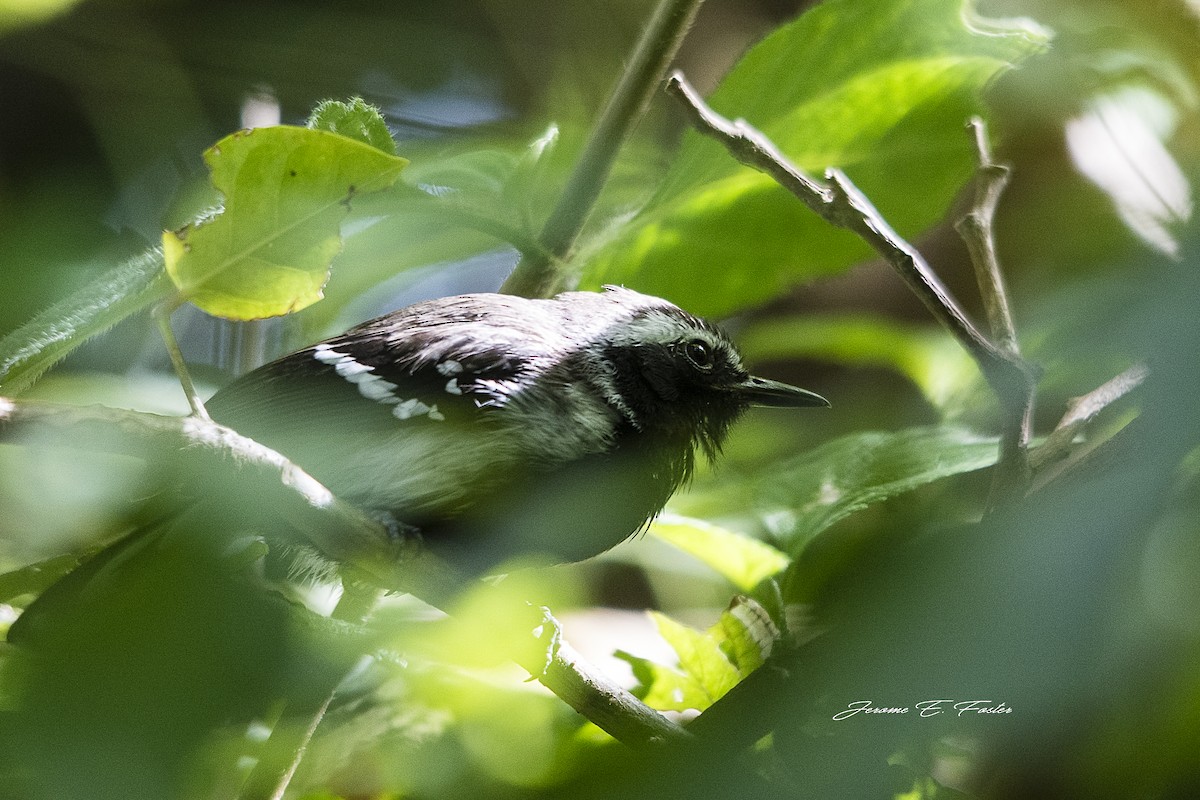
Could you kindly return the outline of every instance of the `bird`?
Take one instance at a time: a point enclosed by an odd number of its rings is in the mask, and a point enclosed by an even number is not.
[[[205,405],[215,420],[285,455],[338,496],[388,521],[391,530],[418,537],[423,546],[464,571],[480,573],[516,556],[553,563],[577,562],[605,551],[645,529],[675,491],[692,477],[698,453],[715,460],[731,426],[752,406],[828,407],[821,395],[787,384],[749,375],[732,340],[721,329],[664,299],[609,285],[600,292],[570,291],[543,300],[496,293],[463,294],[420,302],[372,320],[255,369],[218,391]]]

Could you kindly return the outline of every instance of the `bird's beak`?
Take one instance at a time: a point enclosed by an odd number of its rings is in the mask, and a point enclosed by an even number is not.
[[[740,396],[753,405],[758,406],[795,408],[806,407],[829,407],[830,403],[818,394],[784,383],[751,376],[734,387]]]

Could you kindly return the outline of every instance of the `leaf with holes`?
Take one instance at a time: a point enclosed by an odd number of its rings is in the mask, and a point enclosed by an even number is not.
[[[340,224],[354,195],[391,187],[408,161],[356,140],[325,131],[284,126],[238,132],[221,140],[204,154],[215,186],[225,197],[224,208],[216,215],[162,236],[167,271],[182,296],[211,314],[231,319],[255,319],[293,312],[320,300],[332,260],[341,249]]]

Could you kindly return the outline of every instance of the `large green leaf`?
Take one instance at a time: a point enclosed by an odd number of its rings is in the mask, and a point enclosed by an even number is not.
[[[742,117],[765,132],[797,165],[817,173],[832,165],[847,171],[903,235],[912,235],[941,218],[972,170],[970,144],[962,125],[981,110],[980,89],[990,78],[1043,45],[1045,36],[1032,28],[1004,27],[967,17],[961,0],[895,0],[885,3],[829,0],[776,32],[750,50],[710,98],[713,108],[731,117]],[[689,131],[657,196],[632,223],[617,229],[608,241],[594,247],[582,284],[620,283],[667,296],[699,313],[721,314],[764,299],[786,284],[842,270],[869,252],[854,236],[831,229],[767,177],[739,166],[718,144]]]
[[[163,236],[167,271],[183,296],[210,313],[232,319],[252,319],[289,313],[319,300],[332,260],[341,249],[340,224],[348,209],[347,203],[355,194],[380,190],[392,185],[407,161],[361,142],[332,132],[285,126],[238,132],[221,140],[204,154],[214,182],[225,198],[223,211],[214,217]]]
[[[673,507],[688,514],[719,514],[731,508],[747,509],[756,515],[771,534],[779,539],[791,556],[797,556],[809,540],[838,521],[873,504],[943,478],[988,467],[996,461],[997,441],[954,426],[911,428],[897,432],[861,432],[842,437],[764,470],[761,474],[726,481],[709,489],[699,485],[696,492],[672,500]]]

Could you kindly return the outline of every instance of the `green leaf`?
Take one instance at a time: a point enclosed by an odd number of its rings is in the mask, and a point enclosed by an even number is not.
[[[407,160],[337,134],[303,128],[281,126],[239,132],[223,139],[205,153],[214,186],[224,194],[225,204],[221,214],[163,236],[167,271],[183,296],[211,314],[231,319],[253,319],[289,313],[319,301],[332,259],[341,249],[339,226],[348,209],[348,201],[359,193],[376,191],[392,186]]]
[[[972,153],[962,125],[971,115],[981,113],[980,88],[997,74],[1044,45],[1045,35],[1029,28],[1003,28],[978,20],[966,21],[962,0],[894,0],[885,3],[828,0],[754,46],[711,96],[711,106],[727,116],[744,118],[767,134],[799,167],[819,173],[831,166],[841,167],[854,179],[901,234],[911,236],[939,219],[972,172]],[[868,254],[866,246],[847,232],[833,230],[767,177],[737,164],[719,144],[689,131],[658,195],[633,222],[620,228],[610,240],[595,244],[582,280],[585,289],[615,282],[665,296],[701,314],[723,314],[766,299],[788,284],[841,271]]]
[[[0,388],[5,394],[14,395],[27,389],[51,366],[89,338],[102,332],[140,310],[171,295],[172,287],[163,274],[163,254],[157,248],[134,258],[102,275],[68,297],[37,314],[32,320],[0,339]]]
[[[741,591],[750,591],[764,579],[782,571],[788,564],[787,556],[765,543],[706,522],[671,514],[663,514],[651,525],[650,534],[699,559],[726,578]]]
[[[339,267],[326,288],[326,300],[304,315],[312,335],[322,335],[363,318],[351,306],[365,301],[370,309],[376,308],[371,296],[384,296],[396,286],[404,286],[414,278],[402,272],[441,263],[461,262],[487,252],[529,252],[539,249],[534,231],[552,201],[550,189],[565,179],[548,157],[557,139],[557,129],[552,126],[533,142],[472,142],[473,149],[447,153],[443,143],[409,152],[412,162],[404,171],[402,188],[360,199],[343,229],[347,231],[345,247],[338,260]],[[348,306],[352,309],[343,317],[339,317]],[[518,253],[507,256],[515,263]]]
[[[37,595],[74,569],[83,561],[95,552],[95,548],[90,548],[80,552],[73,552],[57,555],[0,575],[0,603],[9,603],[14,599],[24,594]]]
[[[615,657],[630,664],[638,683],[634,690],[635,695],[652,708],[662,711],[686,711],[692,709],[701,710],[711,704],[711,700],[697,681],[680,670],[619,650],[614,653]]]
[[[720,639],[713,632],[697,630],[681,624],[660,613],[650,612],[660,634],[674,650],[679,660],[680,671],[691,679],[700,691],[703,704],[695,707],[702,711],[721,697],[738,683],[741,677],[738,670],[721,649]]]
[[[354,97],[348,102],[325,100],[318,104],[311,113],[306,125],[309,129],[328,131],[366,144],[390,155],[396,155],[395,143],[385,121],[376,106],[366,103],[361,97]]]
[[[897,432],[861,432],[842,437],[764,470],[768,480],[758,476],[726,481],[711,491],[697,491],[694,497],[681,498],[675,505],[697,513],[733,508],[747,508],[757,515],[769,532],[784,542],[787,550],[794,558],[814,536],[848,516],[871,505],[946,477],[990,467],[997,459],[997,440],[951,426],[911,428]]]
[[[679,662],[678,668],[657,663],[623,651],[616,651],[615,656],[629,663],[639,684],[636,694],[648,705],[659,710],[685,711],[691,709],[703,711],[723,696],[745,676],[761,665],[771,651],[779,633],[766,610],[754,600],[739,596],[734,599],[715,625],[707,631],[700,631],[681,624],[662,614],[650,612],[659,632],[675,652]]]

